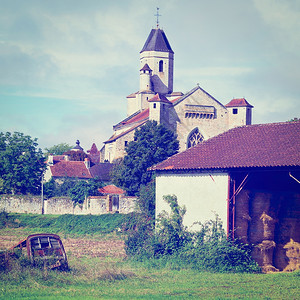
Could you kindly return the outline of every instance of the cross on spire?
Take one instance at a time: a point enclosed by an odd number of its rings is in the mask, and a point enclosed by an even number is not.
[[[159,16],[161,16],[159,13],[159,7],[157,7],[157,12],[155,16],[157,17],[157,28],[159,28]]]

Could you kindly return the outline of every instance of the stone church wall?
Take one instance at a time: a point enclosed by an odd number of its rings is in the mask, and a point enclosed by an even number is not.
[[[116,212],[116,210],[109,210],[109,196],[93,196],[95,197],[90,197],[84,202],[82,206],[77,205],[74,208],[72,200],[68,197],[54,197],[44,201],[44,214],[55,214],[57,215],[68,214],[84,215],[86,214],[97,215]],[[9,213],[21,213],[42,214],[42,202],[40,196],[30,196],[18,195],[14,196],[8,195],[0,195],[0,211],[5,211]],[[119,206],[118,213],[126,214],[135,211],[135,207],[136,197],[120,196],[119,199]]]
[[[202,90],[198,89],[196,91],[181,102],[174,106],[174,111],[170,111],[170,123],[178,124],[176,130],[180,144],[180,151],[187,149],[187,140],[190,134],[194,129],[198,128],[200,133],[202,134],[205,140],[217,135],[227,130],[228,130],[228,114],[227,109],[207,95]],[[185,105],[194,105],[199,107],[199,108],[203,107],[203,110],[210,108],[214,110],[214,117],[210,118],[202,117],[203,118],[195,117],[187,117],[186,112]],[[202,115],[205,116],[204,112]]]

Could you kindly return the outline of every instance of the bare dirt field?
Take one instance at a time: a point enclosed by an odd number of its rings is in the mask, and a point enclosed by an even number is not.
[[[85,237],[83,238],[73,238],[69,237],[65,238],[61,236],[62,241],[65,249],[67,253],[72,253],[72,256],[77,257],[89,256],[94,257],[116,257],[120,258],[126,256],[124,248],[124,241],[120,238],[116,236],[109,236],[94,238]],[[14,246],[21,240],[27,237],[30,234],[23,233],[13,230],[4,233],[0,233],[0,250],[8,249]]]

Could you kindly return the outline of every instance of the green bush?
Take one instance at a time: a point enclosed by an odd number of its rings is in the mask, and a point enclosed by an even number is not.
[[[259,272],[260,270],[257,264],[251,257],[251,247],[236,241],[232,241],[227,238],[220,219],[218,216],[213,220],[208,221],[203,224],[198,223],[200,229],[193,232],[187,230],[183,223],[183,218],[186,211],[185,208],[178,205],[177,198],[174,196],[165,196],[164,199],[170,206],[171,210],[169,214],[165,211],[160,214],[156,222],[155,230],[153,224],[141,215],[137,223],[137,227],[129,233],[125,243],[126,254],[136,260],[147,260],[154,264],[154,260],[158,260],[160,266],[166,265],[177,268],[188,267],[199,270],[215,271],[220,272]]]

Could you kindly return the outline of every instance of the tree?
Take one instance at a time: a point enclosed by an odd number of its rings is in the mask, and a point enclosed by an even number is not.
[[[176,136],[173,132],[162,125],[158,125],[156,121],[149,121],[134,132],[134,141],[130,142],[126,148],[126,154],[123,161],[113,170],[113,182],[127,191],[128,195],[136,195],[139,191],[141,185],[147,185],[151,180],[152,174],[146,170],[155,164],[160,162],[177,153],[179,148],[179,143],[176,138]]]
[[[66,196],[70,197],[74,203],[74,207],[76,204],[82,204],[88,196],[95,196],[99,195],[99,188],[103,187],[103,183],[97,178],[94,178],[86,180],[80,180],[77,178],[73,178],[65,177],[62,183],[57,183],[53,178],[49,181],[44,184],[44,195],[46,198]]]
[[[151,180],[147,185],[141,185],[140,188],[137,200],[136,202],[138,207],[142,214],[149,216],[153,219],[155,218],[155,180]]]
[[[9,193],[14,194],[18,193],[25,194],[31,193],[36,194],[40,191],[42,176],[46,168],[45,159],[40,148],[38,149],[37,138],[33,139],[29,136],[24,135],[23,133],[17,132],[12,133],[8,132],[4,133],[0,132],[0,193]]]
[[[64,143],[59,143],[61,144],[53,145],[53,146],[49,148],[45,148],[45,155],[48,156],[49,154],[58,155],[62,155],[63,153],[68,151],[72,149],[74,147]]]
[[[69,156],[70,161],[84,161],[88,156],[84,151],[80,150],[76,151],[72,150],[68,150],[70,151],[64,152],[64,154]]]
[[[74,206],[77,204],[81,205],[88,196],[94,196],[99,195],[98,189],[104,185],[100,182],[96,180],[92,179],[91,179],[87,181],[81,180],[77,181],[73,188],[70,189],[68,193],[72,200],[74,204]]]

